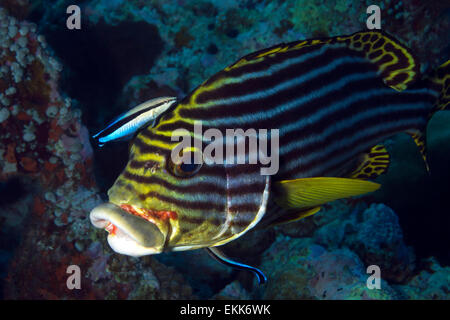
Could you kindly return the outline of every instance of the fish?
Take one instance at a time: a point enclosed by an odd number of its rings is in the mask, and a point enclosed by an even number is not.
[[[120,115],[103,129],[92,137],[100,147],[109,142],[125,140],[129,139],[143,127],[149,124],[153,125],[158,116],[166,111],[177,101],[177,97],[158,97],[145,102]]]
[[[267,279],[261,270],[225,256],[219,248],[253,230],[296,221],[316,214],[324,204],[339,199],[363,195],[377,190],[381,186],[372,180],[387,172],[390,161],[389,152],[381,142],[398,133],[405,132],[413,138],[426,164],[426,126],[433,113],[448,108],[450,89],[450,59],[432,72],[422,75],[419,62],[408,47],[384,31],[361,31],[354,34],[284,43],[246,55],[206,80],[167,111],[160,114],[156,123],[141,129],[132,141],[128,163],[108,192],[109,202],[93,209],[89,215],[92,224],[109,232],[107,240],[112,249],[120,254],[139,256],[174,251],[205,249],[219,261],[227,265],[253,272],[262,284]],[[215,161],[191,161],[213,143],[213,139],[194,130],[199,122],[205,130],[213,129],[222,132],[232,128],[267,130],[278,129],[279,148],[269,150],[278,154],[279,168],[275,174],[261,174],[262,162]],[[179,128],[194,140],[194,147],[184,147],[175,153],[183,157],[174,159],[172,153],[180,145],[180,141],[172,138]],[[255,151],[247,147],[244,158],[249,160]],[[274,141],[276,136],[271,134],[268,140]]]

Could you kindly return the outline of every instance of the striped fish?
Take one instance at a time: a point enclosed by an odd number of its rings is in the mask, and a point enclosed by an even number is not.
[[[386,171],[389,164],[389,154],[380,142],[399,132],[407,132],[413,137],[426,161],[425,131],[428,120],[435,111],[448,106],[450,63],[445,63],[430,77],[420,77],[418,62],[408,49],[391,36],[376,30],[323,39],[313,39],[278,45],[246,56],[214,75],[177,104],[171,111],[163,114],[157,123],[142,130],[133,141],[129,162],[108,193],[110,202],[107,208],[101,206],[90,213],[91,221],[95,226],[109,230],[108,241],[115,251],[133,256],[210,247],[218,259],[229,265],[233,264],[231,259],[221,256],[217,248],[241,236],[256,226],[268,226],[297,220],[316,213],[324,203],[338,199],[362,194],[376,190],[380,185],[369,181]],[[273,176],[260,175],[261,164],[206,163],[195,165],[186,163],[176,164],[171,161],[171,152],[179,143],[170,138],[176,129],[186,129],[194,139],[199,139],[203,148],[212,142],[202,136],[195,136],[194,123],[200,120],[205,130],[214,128],[224,132],[229,128],[256,129],[279,129],[279,172]],[[235,263],[239,267],[258,273],[253,267]],[[141,225],[152,225],[151,231]]]

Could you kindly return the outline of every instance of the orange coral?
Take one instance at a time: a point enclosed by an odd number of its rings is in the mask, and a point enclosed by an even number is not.
[[[33,206],[33,212],[37,214],[38,216],[42,216],[45,212],[46,211],[46,207],[45,203],[40,197],[36,196],[35,195]]]
[[[49,172],[53,172],[57,167],[59,165],[51,163],[48,161],[47,160],[44,164],[44,166],[45,170]]]
[[[12,163],[16,163],[15,150],[16,144],[14,143],[10,143],[7,147],[7,149],[5,157],[6,161]]]
[[[20,161],[20,163],[24,170],[30,172],[36,172],[38,171],[38,167],[37,163],[34,159],[27,157],[22,157]]]
[[[56,177],[59,185],[60,185],[64,183],[66,179],[65,173],[63,169],[56,171]]]
[[[58,141],[63,132],[63,130],[58,124],[58,119],[56,118],[51,121],[51,123],[49,133],[49,140],[50,142],[54,142]]]
[[[28,121],[32,119],[32,117],[23,111],[20,111],[17,115],[17,117],[15,117],[19,120],[26,121]]]
[[[22,99],[25,108],[35,108],[44,112],[47,106],[50,99],[50,95],[51,89],[46,79],[47,75],[46,76],[44,65],[38,60],[34,60],[29,66],[27,71],[29,72],[30,80],[26,80],[18,84],[17,83],[18,94]]]

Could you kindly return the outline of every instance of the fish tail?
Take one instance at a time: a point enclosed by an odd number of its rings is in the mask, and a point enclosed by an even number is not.
[[[450,102],[450,60],[449,60],[443,64],[435,70],[430,79],[431,84],[435,90],[436,90],[440,93],[434,108],[433,113],[437,111],[442,110],[448,109]]]
[[[450,100],[450,60],[448,60],[428,76],[419,82],[418,86],[428,88],[437,93],[437,98],[428,115],[428,122],[437,111],[448,109]],[[427,156],[426,135],[425,137],[426,127],[407,131],[411,136],[418,147],[426,166],[427,171],[431,172],[427,161]]]

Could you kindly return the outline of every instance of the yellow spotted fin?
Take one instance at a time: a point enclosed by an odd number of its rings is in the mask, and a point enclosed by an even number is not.
[[[390,162],[390,156],[384,145],[380,144],[373,147],[366,153],[362,154],[358,160],[358,165],[348,176],[348,178],[368,180],[366,179],[373,179],[387,172]]]
[[[377,67],[382,78],[386,85],[398,91],[404,90],[418,79],[420,75],[420,64],[409,49],[396,39],[382,31],[367,31],[365,32],[358,32],[349,36],[337,37],[338,41],[345,42],[351,49],[363,52],[368,60],[372,61]]]
[[[259,62],[268,57],[272,57],[277,54],[289,51],[298,50],[311,46],[340,43],[345,45],[350,49],[361,53],[376,66],[378,72],[386,85],[398,91],[404,90],[418,79],[420,75],[420,64],[409,49],[396,39],[384,32],[375,30],[358,32],[348,36],[340,36],[328,38],[303,40],[289,43],[284,43],[252,53],[242,58],[234,64],[225,69],[226,71],[246,65]]]
[[[323,204],[329,202],[339,199],[360,195],[377,190],[381,186],[373,182],[357,179],[330,177],[314,177],[312,178],[303,178],[291,180],[286,180],[275,182],[274,199],[277,204],[283,208],[288,209],[299,209],[314,208]]]

